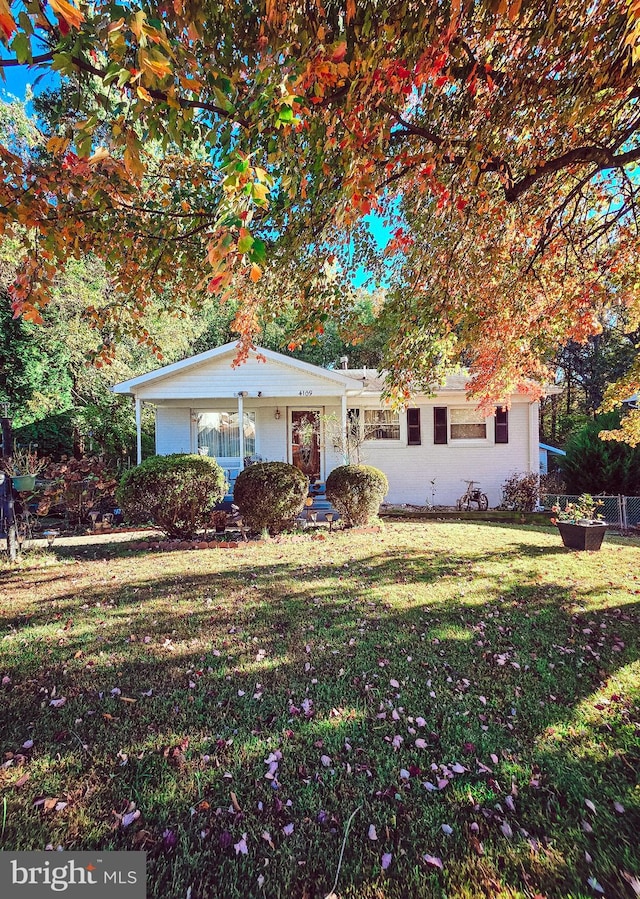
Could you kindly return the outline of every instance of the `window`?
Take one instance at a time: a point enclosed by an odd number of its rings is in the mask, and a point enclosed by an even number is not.
[[[400,433],[399,414],[391,410],[364,409],[364,440],[400,440]]]
[[[453,408],[449,410],[450,412],[450,434],[451,440],[486,439],[487,433],[485,416],[479,411],[472,408]]]
[[[420,408],[409,408],[407,411],[407,441],[408,445],[421,445]]]
[[[358,439],[360,435],[360,425],[361,417],[359,408],[349,408],[347,412],[348,436]]]
[[[238,412],[202,412],[197,414],[198,436],[198,450],[208,450],[207,455],[213,458],[224,457],[240,457],[240,439],[238,423]],[[243,416],[244,438],[244,450],[245,456],[254,454],[256,449],[255,440],[255,412],[245,412]]]
[[[495,423],[495,444],[506,444],[509,442],[508,431],[508,410],[506,409],[496,408]]]

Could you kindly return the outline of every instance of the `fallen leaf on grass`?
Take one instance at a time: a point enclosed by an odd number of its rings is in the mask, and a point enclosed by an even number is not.
[[[381,860],[381,866],[383,871],[388,869],[391,864],[392,860],[392,853],[383,853]]]
[[[590,800],[589,799],[585,799],[585,804],[587,808],[595,814],[597,814],[596,808],[594,803]]]
[[[604,889],[601,884],[597,881],[595,877],[590,877],[587,882],[591,887],[594,891],[600,894],[604,894]]]
[[[66,697],[58,697],[60,698],[50,700],[49,706],[56,708],[60,708],[65,705],[66,701]]]
[[[439,868],[441,870],[443,870],[443,863],[441,859],[428,854],[424,854],[423,857],[424,860],[428,865]]]
[[[375,841],[378,839],[376,829],[374,824],[371,824],[368,829],[368,838],[373,841]]]
[[[294,829],[294,824],[292,823],[288,823],[290,824],[285,825],[282,829],[285,836],[289,836],[293,833]]]
[[[233,808],[237,813],[241,813],[242,810],[238,802],[236,794],[231,790],[230,796]]]
[[[68,803],[60,800],[56,797],[40,797],[33,802],[34,807],[41,807],[44,813],[46,814],[53,811],[60,811],[66,807]]]
[[[125,828],[131,825],[134,821],[138,820],[141,816],[141,811],[137,809],[123,815],[121,821],[121,827]]]
[[[14,788],[18,789],[24,785],[30,778],[30,774],[28,772],[24,774],[13,784]]]
[[[271,849],[275,849],[270,833],[268,831],[264,831],[262,834],[262,838],[267,842]]]
[[[247,833],[244,833],[238,843],[234,844],[234,848],[237,855],[239,854],[246,855],[248,854],[248,849],[246,841]]]
[[[626,871],[621,872],[623,878],[628,882],[635,896],[640,897],[640,878],[637,877]]]

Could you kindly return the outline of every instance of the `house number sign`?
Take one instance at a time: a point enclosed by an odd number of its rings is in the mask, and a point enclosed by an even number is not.
[[[299,392],[299,396],[303,397],[312,396],[314,391],[310,390],[300,390]]]

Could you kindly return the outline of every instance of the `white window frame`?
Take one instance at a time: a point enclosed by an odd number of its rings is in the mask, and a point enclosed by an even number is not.
[[[194,433],[194,452],[198,454],[199,438],[199,427],[198,416],[206,414],[229,415],[238,415],[238,408],[226,407],[217,409],[205,408],[194,408],[192,411],[192,418]],[[255,410],[247,408],[243,409],[243,415],[252,416],[255,432],[255,436],[254,440],[255,444],[254,453],[258,453],[258,437],[257,416]],[[229,456],[220,455],[216,456],[210,456],[210,458],[221,459],[225,460],[232,459],[240,459],[240,455],[231,455]],[[248,451],[244,454],[248,455]]]
[[[402,445],[403,441],[403,420],[399,413],[395,413],[390,409],[381,408],[376,406],[363,406],[349,406],[348,413],[354,412],[357,419],[359,427],[359,434],[364,443],[369,444],[374,444],[378,446],[395,446]],[[378,411],[388,412],[397,415],[398,433],[400,435],[396,438],[380,438],[373,436],[369,437],[365,437],[366,430],[365,419],[367,412],[380,412]],[[404,429],[406,432],[406,421]],[[406,443],[406,433],[404,442]]]
[[[454,437],[452,433],[453,419],[453,410],[463,410],[469,412],[477,412],[475,408],[468,405],[447,405],[447,412],[448,445],[461,447],[476,446],[485,446],[493,443],[492,434],[492,429],[490,428],[491,416],[484,416],[485,430],[485,437],[472,437],[468,438],[460,437]]]

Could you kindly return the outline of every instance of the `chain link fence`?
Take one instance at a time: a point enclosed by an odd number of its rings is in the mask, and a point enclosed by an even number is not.
[[[640,527],[640,496],[605,496],[599,495],[593,497],[602,503],[598,510],[603,519],[612,526],[624,531]],[[560,505],[563,509],[566,503],[574,503],[579,499],[578,495],[554,494],[542,494],[541,503],[546,510],[555,505]]]

